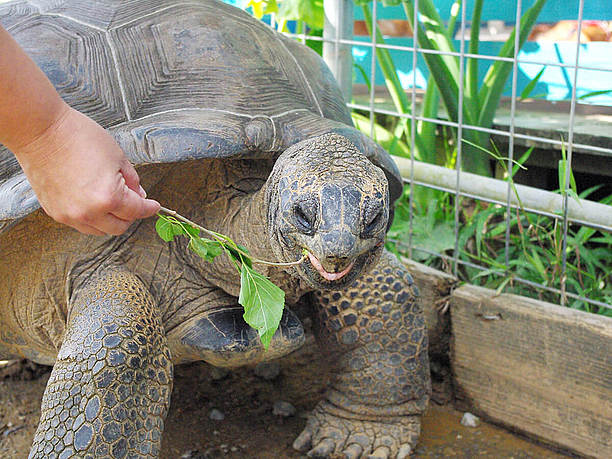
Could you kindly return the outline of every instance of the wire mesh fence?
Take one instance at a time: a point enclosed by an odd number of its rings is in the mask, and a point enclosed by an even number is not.
[[[565,36],[563,46],[554,43],[557,59],[552,59],[550,54],[524,51],[535,47],[527,38],[539,26],[538,17],[547,2],[543,0],[519,0],[502,4],[513,12],[506,22],[493,21],[506,30],[504,45],[496,53],[478,43],[485,1],[453,2],[444,20],[435,8],[440,3],[427,0],[396,2],[390,14],[384,3],[343,0],[325,0],[325,29],[321,37],[301,32],[289,34],[306,43],[323,42],[323,55],[341,85],[357,126],[395,154],[406,185],[389,236],[391,249],[450,272],[464,280],[510,292],[514,292],[597,313],[612,315],[612,198],[606,196],[612,192],[612,150],[608,136],[594,140],[576,129],[595,118],[604,131],[612,125],[609,95],[612,91],[612,41],[592,50],[585,49],[585,30],[592,25],[591,17],[585,19],[585,0],[567,3],[566,9],[574,5],[571,34]],[[528,105],[543,98],[533,94],[545,72],[562,74],[567,93],[564,101],[539,103],[540,112]],[[533,183],[518,185],[524,167],[538,169],[534,146],[541,156],[551,156],[557,187]],[[408,37],[398,40],[381,33],[381,24],[391,16],[408,23]],[[597,179],[576,183],[574,172],[585,158],[601,165]],[[353,34],[356,17],[363,18],[367,31],[366,37]],[[612,7],[602,1],[598,13],[612,20]],[[605,86],[585,87],[583,75]],[[452,76],[453,82],[436,77],[436,70],[446,77]],[[585,101],[597,108],[584,113]],[[476,168],[474,157],[486,166]]]

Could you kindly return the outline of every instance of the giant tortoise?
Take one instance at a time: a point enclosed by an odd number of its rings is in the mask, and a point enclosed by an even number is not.
[[[153,219],[137,222],[121,237],[97,237],[80,234],[51,220],[43,211],[13,156],[5,149],[0,152],[0,358],[24,358],[54,366],[43,397],[41,417],[29,457],[157,457],[172,387],[173,365],[200,360],[228,368],[275,359],[302,346],[305,340],[300,317],[290,309],[305,302],[323,352],[333,356],[335,378],[293,446],[311,456],[405,457],[414,449],[430,390],[425,323],[411,277],[382,244],[403,185],[396,166],[382,148],[355,129],[331,72],[312,50],[276,32],[237,8],[212,0],[183,2],[170,0],[31,0],[0,4],[0,21],[49,77],[67,102],[109,129],[136,167],[150,196],[186,216],[247,246],[256,258],[287,262],[299,260],[304,249],[310,254],[300,265],[288,267],[260,266],[260,270],[285,291],[287,307],[269,349],[265,351],[256,332],[245,323],[237,299],[240,277],[226,256],[208,264],[186,249],[186,241],[163,242],[155,233]]]

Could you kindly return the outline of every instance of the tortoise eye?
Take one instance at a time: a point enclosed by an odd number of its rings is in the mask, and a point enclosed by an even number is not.
[[[362,234],[363,237],[368,237],[372,236],[375,231],[379,228],[380,224],[384,217],[384,212],[382,208],[368,221],[366,220]]]
[[[296,204],[293,209],[294,221],[296,228],[302,233],[308,235],[314,234],[314,219],[300,204]]]

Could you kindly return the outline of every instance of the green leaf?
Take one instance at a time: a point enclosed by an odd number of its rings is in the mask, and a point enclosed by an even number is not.
[[[323,29],[324,21],[323,0],[283,0],[278,11],[278,16],[283,19],[288,20],[302,20],[308,24],[311,28],[318,29]]]
[[[377,60],[384,77],[386,86],[397,111],[403,114],[409,114],[411,109],[406,93],[401,84],[395,64],[388,49],[377,47],[375,49]],[[368,5],[363,5],[362,9],[366,26],[371,38],[373,35],[373,19],[372,14]],[[415,135],[415,148],[419,151],[426,151],[420,136]],[[384,45],[385,41],[378,27],[376,29],[376,43],[379,45]],[[406,130],[406,137],[411,139],[411,125],[404,120],[401,124]]]
[[[568,195],[573,198],[579,202],[579,199],[577,191],[577,187],[574,175],[572,170],[569,165],[565,150],[565,145],[566,144],[562,143],[561,154],[562,158],[558,163],[559,192],[564,193],[567,191]],[[567,189],[566,177],[569,171],[569,189]]]
[[[193,236],[197,238],[198,236],[199,238],[200,230],[190,225],[185,223],[181,223],[181,225],[183,228],[188,234]]]
[[[605,95],[611,93],[612,91],[612,90],[596,90],[598,91],[594,91],[588,92],[576,98],[579,100],[583,100],[588,98],[597,96],[601,95]]]
[[[451,222],[445,221],[435,221],[432,210],[438,203],[434,200],[430,205],[426,215],[415,215],[413,218],[413,231],[412,243],[415,248],[421,247],[437,253],[442,253],[454,249],[455,243],[455,238],[454,229]]]
[[[392,155],[404,157],[410,157],[410,149],[404,142],[398,139],[389,131],[377,123],[374,123],[374,140]],[[356,128],[370,137],[371,131],[371,126],[370,119],[356,112],[352,112],[351,115]]]
[[[544,72],[546,67],[544,66],[538,73],[525,87],[521,93],[519,97],[520,101],[528,98],[540,79]]]
[[[479,115],[477,125],[487,128],[491,126],[495,112],[497,108],[506,82],[513,68],[513,63],[506,61],[496,61],[488,70],[478,94],[481,109]],[[535,0],[533,6],[526,11],[522,16],[520,21],[519,38],[519,49],[522,47],[546,2],[546,0]],[[515,34],[517,33],[516,27],[504,44],[499,54],[499,57],[510,58],[514,57]]]
[[[500,284],[496,289],[496,295],[500,295],[502,294],[504,289],[508,283],[512,281],[513,277],[511,276],[507,276]]]
[[[365,82],[366,85],[368,90],[369,94],[371,90],[371,83],[369,77],[364,68],[364,67],[357,63],[353,63],[354,68],[358,71]]]
[[[245,264],[252,269],[252,261],[248,255],[249,251],[244,246],[237,244],[230,240],[229,239],[229,243],[224,244],[225,249],[229,252],[229,254],[235,261],[240,263]]]
[[[190,241],[188,248],[195,252],[195,253],[206,261],[211,262],[213,261],[215,257],[221,254],[223,249],[219,242],[204,238],[194,237]]]
[[[544,282],[548,283],[548,276],[547,271],[541,259],[536,250],[532,248],[531,251],[531,255],[525,254],[527,258],[536,269]]]
[[[414,10],[415,6],[413,1],[406,1],[402,3],[407,17],[413,28],[419,46],[424,48],[449,53],[455,51],[449,32],[445,27],[432,1],[428,0],[422,0],[418,2],[419,24],[412,24],[414,16]],[[457,58],[451,55],[426,53],[423,56],[440,92],[448,114],[451,120],[456,122],[458,118],[458,103],[459,63]],[[470,110],[465,110],[465,117],[464,122],[471,124],[473,117]],[[471,106],[471,101],[465,100],[466,105]]]
[[[467,60],[466,77],[466,86],[465,90],[468,95],[468,99],[472,101],[472,110],[474,114],[478,114],[480,107],[478,100],[478,60],[475,58],[470,58]],[[477,55],[479,51],[481,17],[484,0],[475,0],[473,8],[468,52],[473,55]],[[456,7],[455,20],[460,8]],[[458,1],[456,6],[459,6]],[[454,33],[450,35],[455,36]]]
[[[239,297],[239,302],[244,308],[244,313],[243,318],[249,325],[258,331],[260,338],[265,349],[267,350],[273,336],[279,325],[283,313],[285,295],[282,289],[273,284],[270,280],[250,267],[243,263],[241,269],[241,285]]]
[[[276,0],[251,0],[246,4],[245,8],[251,7],[253,11],[253,15],[260,20],[265,14],[274,13],[278,12],[278,8]]]
[[[167,242],[173,241],[174,236],[186,233],[180,224],[174,223],[165,217],[159,216],[158,220],[156,221],[155,228],[160,238]]]
[[[516,163],[517,164],[513,164],[511,177],[512,179],[520,168],[525,169],[527,168],[522,165],[528,160],[528,159],[533,151],[534,147],[532,146],[520,157]]]

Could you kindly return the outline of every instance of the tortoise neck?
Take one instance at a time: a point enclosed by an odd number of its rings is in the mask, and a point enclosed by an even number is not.
[[[259,258],[263,258],[272,259],[273,256],[269,237],[268,224],[268,211],[269,205],[267,198],[266,190],[269,185],[268,180],[261,189],[249,196],[244,198],[244,206],[239,212],[241,224],[237,225],[245,231],[245,236],[244,240],[250,242],[248,248],[253,254]]]

